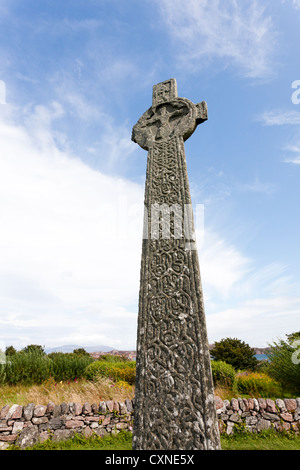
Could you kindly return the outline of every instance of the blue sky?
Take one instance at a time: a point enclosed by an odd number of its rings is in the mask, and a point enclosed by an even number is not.
[[[210,343],[226,337],[236,337],[254,346],[264,346],[280,337],[299,330],[300,301],[299,218],[300,139],[299,0],[127,0],[2,0],[0,7],[0,140],[0,341],[3,346],[13,345],[18,349],[29,344],[39,344],[49,347],[65,344],[88,346],[103,344],[120,349],[135,349],[144,188],[147,153],[131,141],[131,128],[151,104],[153,84],[176,77],[179,95],[196,103],[206,100],[209,120],[198,128],[185,145],[193,206],[204,207],[204,227],[198,223],[197,236],[209,339]]]

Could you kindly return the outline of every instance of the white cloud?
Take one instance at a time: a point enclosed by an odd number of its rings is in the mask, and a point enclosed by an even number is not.
[[[257,298],[250,300],[241,301],[231,308],[220,308],[217,312],[207,316],[208,332],[213,332],[213,337],[218,341],[223,338],[230,337],[236,337],[248,343],[253,347],[265,347],[280,337],[283,338],[285,335],[299,330],[300,298],[287,296],[280,297],[275,296],[268,298]]]
[[[292,5],[295,9],[299,10],[297,9],[300,9],[300,0],[292,0]],[[290,0],[282,0],[282,3],[286,3],[286,1],[290,2],[288,1]]]
[[[157,2],[161,11],[161,15],[171,35],[176,41],[177,47],[181,54],[181,60],[185,60],[185,65],[192,63],[195,68],[202,69],[210,61],[217,58],[221,58],[230,62],[237,66],[245,76],[253,78],[267,78],[273,75],[272,66],[271,60],[276,44],[276,36],[273,26],[271,17],[266,15],[266,11],[261,1],[247,1],[239,2],[235,0],[229,0],[225,2],[221,0],[187,0],[183,2],[179,0],[159,0]]]
[[[267,111],[258,116],[256,119],[264,125],[270,126],[291,125],[300,125],[300,112],[296,111],[277,111]]]
[[[1,158],[0,165],[0,272],[1,284],[0,291],[1,305],[0,312],[1,336],[11,343],[24,341],[31,337],[31,342],[41,341],[61,344],[60,338],[75,337],[85,344],[89,343],[92,336],[111,345],[134,343],[136,328],[136,312],[134,307],[138,293],[142,227],[143,195],[144,188],[121,178],[110,177],[91,169],[79,160],[58,149],[49,129],[52,120],[61,118],[63,110],[57,103],[49,108],[38,107],[25,126],[17,126],[12,122],[0,121]]]

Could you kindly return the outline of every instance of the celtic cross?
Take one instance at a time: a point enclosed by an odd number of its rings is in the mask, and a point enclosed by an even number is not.
[[[148,152],[145,192],[145,218],[147,235],[143,239],[141,264],[137,342],[136,382],[133,436],[133,450],[189,450],[220,449],[220,440],[216,413],[201,282],[197,250],[189,248],[190,233],[193,228],[193,217],[189,211],[189,230],[174,230],[181,224],[186,228],[186,222],[178,219],[178,214],[183,214],[186,206],[191,207],[191,202],[184,146],[184,141],[190,137],[198,125],[208,119],[206,102],[195,104],[184,98],[178,98],[176,79],[170,79],[154,86],[152,105],[142,116],[133,128],[132,139]],[[169,238],[162,236],[163,230],[153,231],[154,216],[153,208],[160,210],[160,225],[170,223]]]

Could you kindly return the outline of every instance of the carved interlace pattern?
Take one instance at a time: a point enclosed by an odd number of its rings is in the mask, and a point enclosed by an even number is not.
[[[141,271],[140,305],[137,350],[137,375],[133,449],[212,449],[219,448],[219,436],[215,414],[213,388],[210,371],[210,360],[207,339],[197,252],[186,249],[185,238],[177,239],[173,237],[172,226],[170,239],[147,239],[143,241],[143,251]],[[147,209],[153,204],[189,204],[190,202],[183,138],[178,137],[156,145],[149,151],[145,203]],[[151,215],[149,210],[149,226],[151,225]]]

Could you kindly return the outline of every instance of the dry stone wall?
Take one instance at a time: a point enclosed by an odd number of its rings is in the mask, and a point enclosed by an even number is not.
[[[125,400],[125,402],[109,401],[103,401],[98,404],[63,403],[59,405],[51,403],[47,405],[38,405],[31,403],[25,406],[15,404],[11,406],[7,405],[0,410],[0,449],[5,449],[11,444],[15,444],[23,449],[50,438],[55,441],[68,439],[75,433],[81,433],[87,437],[94,435],[103,436],[108,433],[118,433],[122,429],[132,431],[134,412],[134,400]],[[270,399],[254,398],[246,399],[234,398],[230,401],[215,397],[216,408],[220,432],[229,434],[233,433],[236,427],[255,432],[273,428],[277,431],[287,431],[300,432],[300,398],[294,399],[278,399],[274,401]]]

